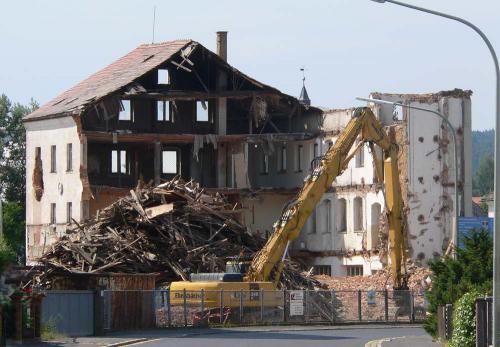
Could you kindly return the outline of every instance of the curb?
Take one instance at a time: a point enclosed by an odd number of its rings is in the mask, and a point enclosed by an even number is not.
[[[144,342],[148,340],[148,338],[138,338],[134,339],[124,341],[109,344],[102,346],[105,347],[118,347],[125,346],[141,342]]]

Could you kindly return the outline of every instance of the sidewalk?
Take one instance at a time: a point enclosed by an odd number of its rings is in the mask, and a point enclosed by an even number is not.
[[[410,336],[406,337],[389,338],[380,340],[375,340],[367,343],[364,347],[441,347],[442,345],[434,340],[429,336],[422,336],[414,337]]]

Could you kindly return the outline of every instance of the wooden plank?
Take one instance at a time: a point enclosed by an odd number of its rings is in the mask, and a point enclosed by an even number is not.
[[[147,208],[145,210],[146,215],[150,218],[154,218],[170,212],[172,211],[174,207],[172,203],[167,203],[169,204],[163,204],[158,206]]]

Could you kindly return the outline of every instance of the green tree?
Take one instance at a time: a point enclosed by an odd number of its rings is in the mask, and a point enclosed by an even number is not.
[[[3,229],[4,237],[10,246],[15,252],[18,256],[19,259],[23,259],[24,255],[24,244],[25,222],[25,215],[24,204],[17,202],[5,202],[2,207],[3,221]]]
[[[494,161],[492,157],[493,156],[485,155],[481,160],[479,167],[473,179],[473,194],[481,196],[485,195],[493,191],[494,175]]]
[[[22,118],[33,111],[39,106],[33,100],[28,106],[24,106],[18,103],[12,103],[6,95],[2,94],[0,97],[0,198],[3,202],[3,211],[2,215],[3,219],[4,235],[0,249],[2,259],[10,259],[12,254],[18,254],[18,259],[22,258],[24,247],[25,215],[25,184],[26,178],[25,173],[26,159],[25,155],[26,145],[25,129],[22,122]]]
[[[433,273],[432,278],[432,288],[427,294],[430,315],[426,321],[424,327],[431,334],[435,336],[437,332],[437,321],[436,316],[438,306],[454,303],[466,293],[473,291],[477,291],[483,293],[490,293],[492,288],[493,268],[493,241],[487,230],[473,230],[468,234],[463,236],[462,241],[462,246],[456,250],[456,260],[450,257],[446,257],[433,260],[429,262],[429,266]]]
[[[22,122],[23,117],[38,108],[38,104],[32,100],[29,106],[24,106],[18,103],[12,104],[6,95],[2,94],[0,97],[0,197],[7,201],[16,201],[24,204],[25,200],[25,165],[26,161],[25,154],[25,129]]]

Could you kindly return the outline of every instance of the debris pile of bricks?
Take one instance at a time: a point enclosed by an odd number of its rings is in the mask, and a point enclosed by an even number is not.
[[[88,273],[162,273],[164,278],[172,280],[189,280],[189,273],[206,272],[224,272],[226,259],[233,256],[253,256],[263,245],[265,241],[259,236],[252,235],[233,217],[237,206],[231,206],[222,195],[215,193],[206,193],[195,181],[184,182],[178,178],[156,186],[138,187],[130,191],[129,195],[118,200],[98,213],[96,217],[81,225],[75,222],[76,227],[68,230],[38,261],[46,267],[42,275],[35,278],[34,286],[49,287],[51,272]],[[301,272],[301,267],[296,263],[287,261],[281,283],[288,288],[312,287],[318,284],[315,280]]]
[[[392,277],[389,270],[381,270],[370,276],[356,276],[348,277],[334,276],[334,277],[322,275],[314,276],[317,280],[330,289],[342,291],[343,290],[347,291],[368,290],[374,290],[379,291],[387,289],[392,291]],[[422,293],[431,286],[430,279],[432,273],[430,269],[410,265],[407,270],[408,274],[408,286],[410,290],[416,293]]]

